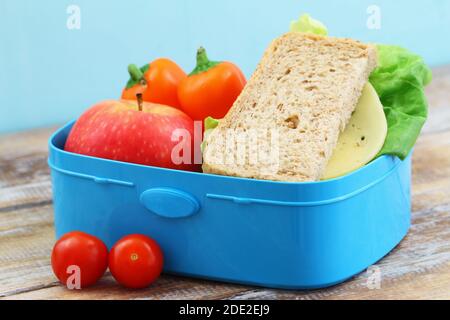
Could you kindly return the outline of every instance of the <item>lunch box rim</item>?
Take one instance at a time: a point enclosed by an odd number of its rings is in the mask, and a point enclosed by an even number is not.
[[[318,181],[297,182],[283,181],[265,180],[249,178],[239,177],[220,175],[208,173],[187,171],[139,164],[91,156],[65,151],[65,150],[56,146],[54,142],[55,138],[64,131],[70,128],[69,133],[73,126],[77,120],[72,120],[56,130],[49,138],[48,145],[51,151],[63,154],[64,155],[74,157],[79,157],[115,164],[141,168],[151,168],[158,171],[197,176],[205,176],[219,177],[226,180],[241,181],[252,181],[260,183],[267,183],[281,185],[306,186],[316,186],[325,185],[331,183],[344,182],[353,178],[353,176],[360,174],[362,171],[369,170],[378,163],[390,158],[394,158],[400,161],[381,177],[388,175],[398,167],[402,161],[398,157],[390,155],[382,155],[360,168],[342,176],[331,179]],[[49,158],[49,165],[54,167],[54,164],[50,163],[50,156]]]

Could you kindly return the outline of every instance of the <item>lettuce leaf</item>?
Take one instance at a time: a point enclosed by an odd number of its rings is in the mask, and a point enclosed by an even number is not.
[[[403,48],[396,46],[382,45],[378,45],[379,66],[372,73],[369,80],[377,92],[383,105],[388,124],[388,134],[384,145],[378,156],[387,154],[397,156],[403,160],[408,156],[414,145],[427,118],[428,112],[428,105],[424,91],[424,87],[431,82],[432,76],[431,71],[427,66],[421,57]]]
[[[219,122],[219,120],[211,117],[207,117],[204,121],[204,123],[205,131],[214,129],[218,126]]]
[[[204,132],[203,141],[201,144],[201,149],[202,153],[204,151],[205,143],[206,139],[211,132],[219,125],[219,122],[220,120],[212,118],[213,117],[207,117],[204,121]]]
[[[293,32],[297,32],[310,33],[324,36],[328,35],[328,30],[326,26],[321,22],[312,18],[312,17],[307,14],[303,14],[297,21],[292,21],[290,27],[290,31]]]

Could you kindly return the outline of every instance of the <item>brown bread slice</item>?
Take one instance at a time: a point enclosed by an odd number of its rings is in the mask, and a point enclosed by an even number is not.
[[[277,39],[269,46],[251,79],[227,115],[207,138],[204,145],[203,172],[225,175],[279,181],[316,181],[321,178],[338,140],[340,132],[344,130],[355,108],[370,74],[377,64],[377,56],[375,47],[352,40],[290,32]],[[272,158],[264,157],[270,150],[274,150]],[[229,139],[234,134],[239,134],[237,140]]]

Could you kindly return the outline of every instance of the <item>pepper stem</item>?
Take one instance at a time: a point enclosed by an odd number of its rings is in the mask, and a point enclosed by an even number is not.
[[[195,68],[191,73],[190,76],[195,75],[200,73],[205,72],[217,65],[221,63],[222,62],[210,61],[208,57],[205,48],[201,47],[200,47],[197,52],[197,64]]]
[[[143,77],[144,76],[141,70],[134,64],[130,64],[128,67],[128,71],[130,75],[132,80],[139,82]]]
[[[142,93],[138,93],[136,94],[138,105],[138,111],[140,111],[140,113],[143,109],[143,100]]]
[[[207,65],[210,61],[207,55],[207,53],[204,47],[200,47],[197,52],[197,67],[201,67]]]

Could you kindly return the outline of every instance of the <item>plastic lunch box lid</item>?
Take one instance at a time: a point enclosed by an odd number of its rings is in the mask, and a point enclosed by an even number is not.
[[[308,201],[320,200],[324,204],[328,204],[323,199],[324,196],[328,198],[331,196],[330,203],[339,201],[356,195],[382,182],[393,173],[397,172],[403,161],[393,156],[381,156],[365,166],[353,172],[341,177],[324,181],[312,182],[284,182],[261,180],[217,175],[194,172],[176,170],[142,165],[92,157],[67,152],[63,150],[63,145],[75,121],[72,121],[67,124],[55,132],[49,139],[49,165],[52,169],[57,170],[64,171],[69,162],[73,172],[80,168],[86,169],[95,162],[96,166],[121,166],[121,172],[125,172],[127,167],[131,170],[145,170],[152,174],[166,174],[170,173],[178,176],[193,179],[200,179],[199,182],[206,183],[230,183],[237,184],[243,188],[275,188],[279,187],[285,190],[290,190],[294,189],[298,192],[307,191],[308,195]],[[329,191],[327,196],[323,195],[324,191]],[[75,164],[80,163],[79,167]]]

